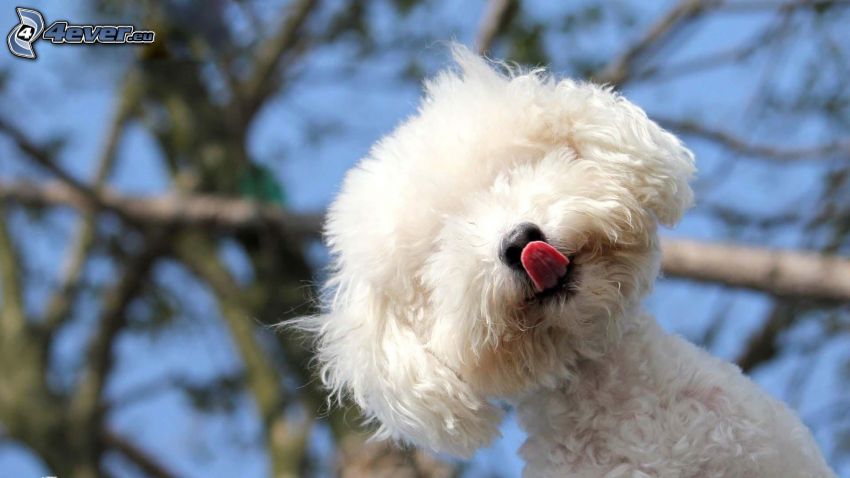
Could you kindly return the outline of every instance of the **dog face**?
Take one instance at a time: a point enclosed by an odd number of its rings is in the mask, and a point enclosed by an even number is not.
[[[505,76],[467,50],[455,49],[459,71],[446,71],[426,84],[426,94],[417,114],[380,142],[348,176],[328,215],[326,237],[334,259],[323,315],[304,320],[301,325],[317,334],[323,381],[338,394],[348,393],[379,426],[378,435],[406,440],[459,455],[468,455],[496,435],[500,412],[489,400],[568,381],[576,361],[598,358],[616,344],[639,300],[648,292],[658,271],[656,223],[673,225],[692,201],[688,180],[694,171],[692,154],[630,102],[601,87],[564,80],[556,82],[539,71]]]

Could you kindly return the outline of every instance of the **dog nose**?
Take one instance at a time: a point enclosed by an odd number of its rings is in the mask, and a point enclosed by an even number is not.
[[[528,222],[523,222],[515,227],[503,237],[500,247],[500,258],[503,263],[510,267],[518,270],[522,270],[521,257],[522,251],[527,244],[534,241],[543,241],[545,238],[540,228],[535,224]]]

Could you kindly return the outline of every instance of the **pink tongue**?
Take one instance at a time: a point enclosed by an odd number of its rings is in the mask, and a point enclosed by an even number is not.
[[[559,281],[566,273],[569,259],[547,243],[542,241],[534,241],[526,245],[522,251],[521,256],[521,262],[525,270],[531,279],[538,293],[551,288],[557,286]]]

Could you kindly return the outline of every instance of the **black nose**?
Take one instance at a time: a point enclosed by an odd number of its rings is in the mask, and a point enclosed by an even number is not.
[[[539,227],[527,221],[516,226],[502,238],[500,249],[500,260],[511,268],[522,270],[521,257],[522,251],[527,244],[534,241],[542,241],[546,239]]]

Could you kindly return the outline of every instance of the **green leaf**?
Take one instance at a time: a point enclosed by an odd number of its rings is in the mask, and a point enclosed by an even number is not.
[[[239,180],[239,188],[240,196],[256,200],[262,202],[267,202],[279,204],[285,204],[286,200],[283,188],[270,169],[262,165],[252,165],[244,171]]]

